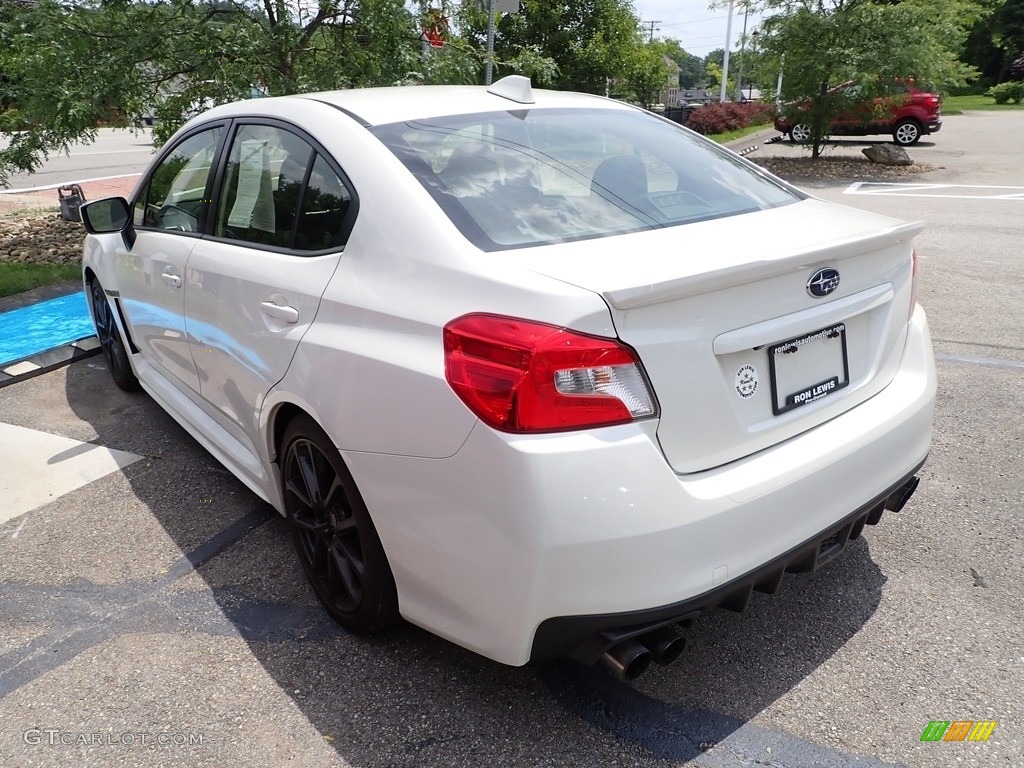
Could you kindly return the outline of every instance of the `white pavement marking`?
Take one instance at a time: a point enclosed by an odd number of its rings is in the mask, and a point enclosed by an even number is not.
[[[63,186],[68,186],[72,184],[80,184],[141,176],[141,172],[137,173],[133,173],[110,176],[100,177],[55,183],[42,186],[14,189],[0,189],[0,194],[16,194],[50,190]]]
[[[38,370],[41,366],[29,361],[24,361],[3,369],[3,372],[12,377],[18,376]]]
[[[147,148],[111,150],[104,150],[89,152],[77,152],[73,157],[91,156],[115,154],[142,153],[146,153],[153,154],[155,150],[151,147]]]
[[[0,505],[0,523],[6,522],[52,501],[65,494],[136,462],[143,457],[128,452],[108,449],[100,446],[0,422]]]
[[[1024,187],[1018,186],[974,185],[931,183],[859,182],[855,182],[845,189],[843,194],[856,195],[868,195],[954,199],[1007,200],[1024,201]],[[966,191],[980,191],[972,194]]]

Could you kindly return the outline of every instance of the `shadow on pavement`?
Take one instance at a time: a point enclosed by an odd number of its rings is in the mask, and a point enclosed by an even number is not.
[[[67,370],[66,397],[76,415],[96,428],[98,443],[147,457],[122,471],[133,492],[184,554],[160,577],[105,586],[78,583],[79,595],[97,604],[121,605],[123,618],[96,624],[78,642],[87,644],[143,625],[150,631],[242,637],[259,664],[343,760],[354,766],[518,765],[609,765],[616,761],[694,761],[701,765],[726,765],[712,760],[718,745],[731,742],[730,752],[754,752],[763,741],[781,748],[797,739],[751,726],[746,722],[800,683],[845,644],[878,609],[884,580],[863,538],[852,543],[845,555],[815,575],[788,575],[776,596],[755,595],[746,615],[715,611],[686,631],[688,650],[674,666],[654,669],[634,684],[619,682],[603,670],[566,661],[537,664],[520,669],[503,667],[409,625],[369,640],[351,636],[331,622],[315,600],[294,557],[284,521],[229,474],[146,395],[127,395],[113,387],[106,370],[77,363]],[[791,765],[843,765],[843,755],[799,741]],[[195,569],[208,589],[178,589],[174,584]],[[7,680],[17,686],[48,671],[45,664],[33,674]],[[299,754],[317,755],[324,745],[296,745]]]

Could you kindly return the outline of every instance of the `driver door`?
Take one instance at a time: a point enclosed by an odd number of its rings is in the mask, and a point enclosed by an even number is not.
[[[131,249],[118,248],[120,300],[132,339],[148,364],[176,388],[199,393],[199,380],[185,331],[184,316],[184,281],[185,267],[193,248],[201,236],[207,213],[217,154],[225,131],[223,125],[214,125],[189,134],[170,149],[150,172],[133,203],[133,218],[137,237]]]

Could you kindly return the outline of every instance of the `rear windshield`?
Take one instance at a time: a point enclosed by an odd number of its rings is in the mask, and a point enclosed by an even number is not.
[[[385,125],[370,129],[391,149],[434,198],[460,231],[482,250],[495,250],[584,239],[671,226],[777,207],[798,200],[798,195],[721,149],[674,124],[638,110],[525,109],[513,111],[456,116]]]

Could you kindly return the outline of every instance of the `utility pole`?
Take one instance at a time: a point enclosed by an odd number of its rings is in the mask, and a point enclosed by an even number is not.
[[[649,43],[653,42],[653,35],[655,31],[660,31],[660,27],[656,29],[655,25],[660,24],[662,20],[654,20],[650,21],[641,21],[641,26],[649,26]]]
[[[520,13],[520,0],[484,0],[483,5],[486,9],[488,16],[487,43],[485,78],[485,85],[491,85],[493,76],[494,56],[495,35],[496,13]]]
[[[727,97],[727,86],[731,41],[731,30],[734,5],[734,0],[730,0],[728,7],[728,14],[726,40],[724,52],[724,58],[722,70],[722,79],[720,91],[720,102],[725,102]]]
[[[749,0],[744,0],[744,14],[743,29],[741,39],[740,59],[736,90],[736,102],[742,101],[742,87],[743,73],[745,61],[745,49],[747,29],[747,24],[749,12]]]
[[[485,78],[485,85],[492,85],[494,49],[495,23],[493,4],[493,0],[488,0],[486,5],[488,17],[487,44]]]

